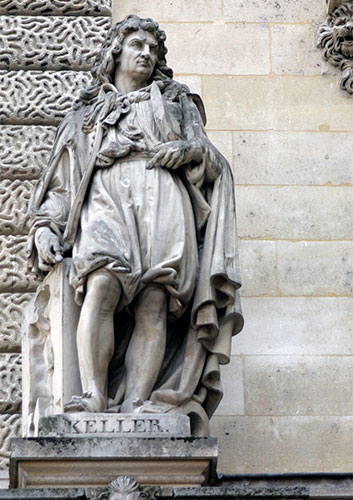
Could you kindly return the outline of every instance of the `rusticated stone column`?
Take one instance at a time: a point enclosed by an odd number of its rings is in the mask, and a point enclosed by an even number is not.
[[[89,71],[93,64],[95,53],[111,23],[110,0],[0,0],[0,212],[0,473],[6,471],[11,437],[20,435],[21,391],[21,326],[22,312],[37,284],[36,277],[27,271],[25,253],[28,224],[26,213],[32,189],[47,162],[57,125],[70,108],[82,85],[88,83],[91,77]]]

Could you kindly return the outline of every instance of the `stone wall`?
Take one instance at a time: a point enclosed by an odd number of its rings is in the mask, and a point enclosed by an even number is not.
[[[88,71],[92,65],[94,55],[111,23],[110,0],[0,0],[0,32],[1,36],[0,53],[0,277],[0,480],[7,468],[10,438],[20,434],[21,392],[21,326],[22,312],[37,284],[35,277],[26,270],[26,236],[28,229],[27,208],[33,186],[45,167],[54,137],[56,126],[70,108],[83,82],[88,83],[91,77]]]
[[[244,331],[234,340],[232,362],[223,369],[225,397],[213,421],[213,431],[220,439],[221,450],[220,471],[230,473],[349,471],[353,469],[353,346],[352,339],[353,317],[353,169],[350,152],[353,145],[353,99],[338,90],[339,74],[328,74],[315,43],[317,26],[325,19],[325,2],[321,0],[196,0],[189,2],[182,0],[113,0],[113,17],[116,22],[129,13],[156,18],[167,32],[168,61],[179,79],[201,94],[207,110],[209,135],[233,166],[237,190],[238,227],[241,238],[241,258],[243,281],[243,306],[246,324]]]

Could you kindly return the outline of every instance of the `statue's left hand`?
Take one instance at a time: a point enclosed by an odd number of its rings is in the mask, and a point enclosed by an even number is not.
[[[193,161],[198,162],[202,162],[202,147],[198,140],[181,140],[164,143],[154,148],[155,154],[151,160],[147,163],[147,169],[151,169],[158,166],[170,169],[176,169],[182,165],[189,163]]]

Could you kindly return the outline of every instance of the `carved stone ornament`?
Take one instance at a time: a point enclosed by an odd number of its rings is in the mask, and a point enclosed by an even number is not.
[[[24,427],[26,435],[36,435],[36,426],[41,417],[64,413],[181,414],[191,417],[191,435],[207,436],[209,420],[222,398],[220,366],[229,362],[232,336],[242,330],[243,322],[239,296],[240,280],[233,176],[229,164],[208,138],[205,129],[206,116],[201,98],[173,78],[173,70],[167,66],[166,35],[155,21],[131,15],[108,30],[91,75],[64,72],[70,84],[64,87],[62,77],[55,93],[52,73],[26,72],[29,79],[35,79],[39,103],[27,108],[23,121],[34,113],[40,123],[53,124],[53,109],[57,110],[55,120],[63,118],[57,133],[48,165],[37,185],[29,206],[30,222],[23,217],[22,208],[13,203],[8,232],[16,222],[24,232],[30,226],[29,257],[32,270],[43,278],[26,315],[24,338]],[[43,105],[41,94],[42,79],[54,90]],[[14,198],[20,188],[15,182],[4,185]],[[9,105],[4,120],[11,125],[15,108]],[[72,110],[70,104],[73,92],[78,97]]]
[[[160,492],[160,487],[153,486],[145,487],[140,486],[135,479],[129,476],[120,476],[110,483],[106,489],[97,496],[90,499],[93,500],[156,500],[156,495]]]
[[[353,94],[353,0],[346,1],[337,1],[328,3],[328,16],[326,20],[319,28],[318,33],[317,46],[323,50],[323,58],[338,69],[342,71],[340,82],[340,88],[348,93]]]

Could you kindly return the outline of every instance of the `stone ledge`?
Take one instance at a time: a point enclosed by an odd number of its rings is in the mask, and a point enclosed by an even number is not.
[[[135,477],[138,482],[144,485],[173,486],[198,486],[209,483],[215,476],[218,454],[218,447],[216,438],[98,438],[21,438],[13,439],[11,444],[10,473],[10,486],[15,488],[81,487],[96,487],[105,486],[121,474]]]

